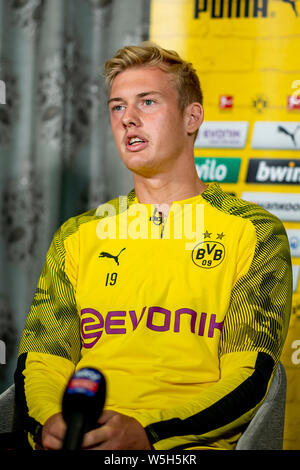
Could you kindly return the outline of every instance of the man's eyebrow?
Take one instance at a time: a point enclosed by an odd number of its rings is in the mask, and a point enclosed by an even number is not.
[[[157,91],[153,90],[145,92],[143,92],[136,95],[139,99],[146,96],[155,94],[157,95],[161,95],[161,93]],[[113,97],[108,100],[107,103],[108,104],[112,102],[120,102],[127,101],[120,97]]]
[[[107,101],[107,105],[108,104],[114,101],[118,102],[123,101],[125,101],[120,97],[114,97],[116,98],[112,98]]]
[[[137,95],[139,97],[143,97],[154,94],[158,95],[162,95],[162,93],[154,90],[152,91],[144,92]]]

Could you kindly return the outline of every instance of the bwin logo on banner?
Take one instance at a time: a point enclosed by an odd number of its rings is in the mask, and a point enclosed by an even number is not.
[[[300,184],[300,160],[298,159],[291,160],[285,159],[259,159],[253,158],[249,160],[247,176],[247,182],[265,184]]]

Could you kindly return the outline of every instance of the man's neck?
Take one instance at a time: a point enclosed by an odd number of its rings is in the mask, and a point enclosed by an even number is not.
[[[153,204],[157,206],[170,206],[175,201],[185,200],[198,195],[205,191],[207,189],[207,185],[200,180],[196,172],[192,176],[188,177],[184,174],[177,180],[159,175],[151,178],[144,178],[138,175],[134,175],[134,185],[137,198],[140,203]]]

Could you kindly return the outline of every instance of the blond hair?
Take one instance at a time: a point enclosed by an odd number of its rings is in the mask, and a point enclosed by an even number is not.
[[[137,46],[127,46],[118,50],[114,56],[105,63],[106,88],[109,93],[113,81],[118,74],[131,67],[146,66],[152,67],[157,66],[162,70],[173,75],[178,95],[178,102],[181,112],[191,103],[196,102],[203,103],[203,97],[199,79],[196,72],[191,63],[184,61],[176,51],[165,49],[151,42],[144,42]]]

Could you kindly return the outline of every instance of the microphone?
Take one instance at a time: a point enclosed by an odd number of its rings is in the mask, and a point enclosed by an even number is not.
[[[106,383],[104,375],[96,369],[92,368],[83,368],[76,371],[69,381],[64,394],[62,404],[62,414],[67,426],[65,437],[64,436],[63,450],[77,450],[81,448],[83,437],[85,433],[97,426],[97,421],[103,409],[106,395]]]

